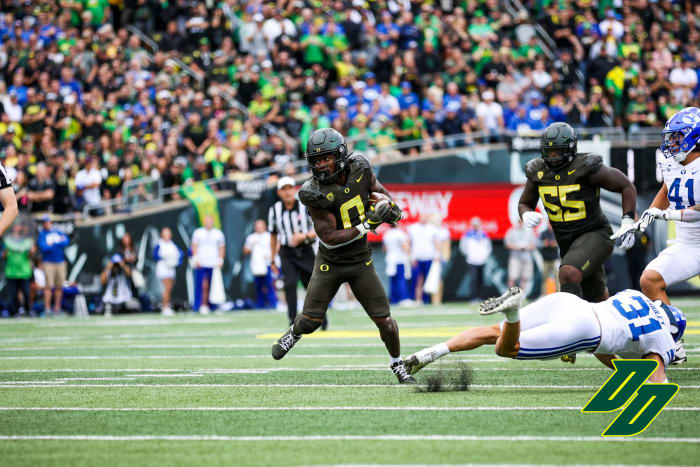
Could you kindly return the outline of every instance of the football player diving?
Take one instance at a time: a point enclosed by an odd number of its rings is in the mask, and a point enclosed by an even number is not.
[[[555,358],[569,352],[591,352],[605,365],[614,370],[611,360],[615,358],[638,359],[652,359],[659,363],[655,371],[649,378],[650,382],[667,383],[666,368],[674,357],[674,347],[683,335],[686,325],[686,318],[679,309],[659,301],[652,301],[637,290],[624,290],[602,302],[591,303],[568,293],[553,293],[524,307],[520,308],[524,293],[517,287],[513,287],[499,297],[489,299],[481,304],[480,313],[486,315],[501,312],[506,316],[500,324],[471,328],[444,342],[417,352],[406,359],[406,365],[411,375],[448,353],[475,349],[483,345],[495,345],[495,353],[502,357],[524,360],[541,360]]]
[[[614,243],[610,238],[612,229],[600,206],[600,188],[622,194],[622,229],[627,228],[635,222],[636,190],[630,180],[619,170],[604,166],[601,155],[589,153],[577,153],[577,136],[573,128],[566,123],[558,122],[550,125],[543,132],[540,142],[541,157],[529,161],[526,167],[527,180],[518,205],[519,214],[526,227],[533,228],[542,221],[543,215],[535,211],[539,198],[543,203],[560,249],[561,263],[558,275],[562,292],[567,292],[591,302],[605,301],[609,296],[603,262],[613,253]],[[620,248],[628,249],[634,244],[634,233],[621,238]],[[575,352],[562,356],[563,361],[575,362]]]
[[[307,207],[320,241],[320,245],[301,314],[297,316],[293,324],[272,346],[272,358],[281,359],[306,334],[310,334],[320,327],[327,310],[329,303],[343,283],[347,282],[358,300],[377,327],[390,356],[390,367],[400,383],[415,383],[415,379],[408,373],[400,356],[400,343],[398,326],[391,316],[388,298],[372,264],[371,249],[367,240],[367,233],[383,223],[396,223],[403,217],[399,207],[393,203],[384,203],[375,210],[369,203],[370,193],[379,192],[390,198],[390,194],[378,181],[367,159],[359,153],[349,154],[344,137],[333,128],[322,128],[313,132],[306,146],[306,157],[312,177],[304,183],[298,193],[300,201]]]
[[[676,221],[676,241],[659,253],[657,257],[648,264],[641,277],[640,286],[645,295],[655,300],[662,300],[666,305],[670,303],[666,290],[668,286],[687,280],[700,274],[700,204],[696,204],[695,193],[700,193],[700,151],[695,149],[700,139],[700,109],[693,107],[687,107],[670,117],[662,131],[662,142],[660,150],[665,159],[658,163],[663,179],[663,184],[651,204],[631,230],[632,234],[636,231],[644,232],[656,219]],[[679,344],[676,349],[676,357],[673,364],[683,363],[687,360],[684,348]]]

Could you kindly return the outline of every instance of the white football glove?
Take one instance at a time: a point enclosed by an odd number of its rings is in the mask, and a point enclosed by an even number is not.
[[[533,228],[540,224],[544,216],[540,213],[535,211],[528,211],[522,214],[522,220],[524,225],[529,228]]]
[[[619,247],[624,250],[628,250],[634,245],[635,239],[635,234],[637,230],[637,224],[632,217],[627,216],[623,216],[620,229],[616,233],[611,236],[611,240],[614,237],[620,239],[619,243]]]
[[[638,230],[643,233],[654,221],[656,219],[663,219],[663,211],[657,208],[652,208],[648,209],[643,213],[638,222]]]

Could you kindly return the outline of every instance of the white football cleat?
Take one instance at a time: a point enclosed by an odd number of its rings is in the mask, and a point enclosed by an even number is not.
[[[488,315],[500,312],[507,312],[519,309],[524,296],[524,294],[518,286],[509,288],[505,293],[498,297],[489,298],[480,305],[479,313],[482,315]]]
[[[437,360],[436,353],[427,349],[423,349],[413,354],[407,358],[404,362],[404,364],[409,374],[413,375],[421,369],[431,363]]]
[[[685,350],[682,345],[683,341],[681,338],[676,344],[674,358],[669,364],[672,365],[678,365],[687,362],[687,355]]]
[[[199,310],[199,314],[204,315],[208,315],[210,312],[210,310],[208,306],[204,305],[202,305]]]

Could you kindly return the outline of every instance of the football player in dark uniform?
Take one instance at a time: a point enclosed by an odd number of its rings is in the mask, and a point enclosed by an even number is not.
[[[408,373],[400,356],[400,344],[398,326],[391,316],[387,295],[372,265],[371,251],[366,234],[383,223],[396,223],[403,217],[400,208],[393,203],[377,203],[377,210],[369,202],[370,193],[379,192],[390,198],[388,191],[378,182],[368,161],[360,154],[348,154],[344,137],[337,131],[331,128],[323,128],[313,132],[307,145],[306,156],[312,177],[304,183],[298,194],[300,201],[307,207],[320,241],[320,245],[305,299],[302,313],[298,315],[289,330],[275,342],[272,348],[272,358],[281,359],[303,335],[312,333],[321,325],[329,303],[342,283],[347,282],[358,300],[379,329],[380,336],[390,355],[390,366],[400,383],[415,383],[415,379]]]
[[[540,147],[542,157],[529,161],[526,167],[527,181],[518,206],[520,216],[526,226],[532,228],[540,223],[542,215],[534,210],[539,199],[541,199],[553,228],[560,250],[561,262],[559,277],[562,292],[568,292],[591,302],[601,302],[609,297],[603,263],[613,253],[614,242],[609,238],[612,232],[610,225],[600,206],[600,188],[622,194],[622,228],[634,223],[636,200],[636,191],[630,180],[619,170],[604,166],[601,156],[589,153],[577,153],[577,139],[574,129],[566,123],[557,122],[549,125],[541,136]],[[629,249],[634,243],[634,234],[622,238],[620,248]],[[575,361],[575,355],[570,355],[565,361]]]

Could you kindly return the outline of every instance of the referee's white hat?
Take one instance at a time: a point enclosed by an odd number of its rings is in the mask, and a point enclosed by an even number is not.
[[[277,187],[278,190],[280,190],[287,186],[290,186],[295,187],[296,185],[294,179],[288,176],[284,176],[278,180]]]

